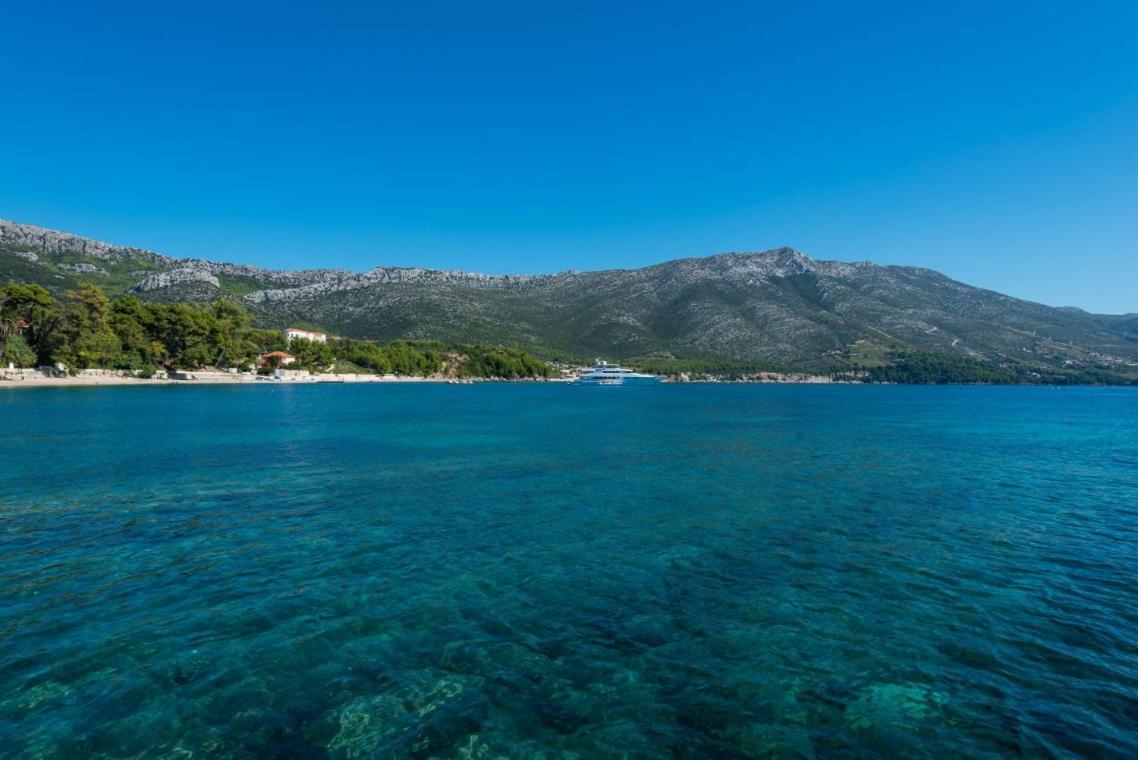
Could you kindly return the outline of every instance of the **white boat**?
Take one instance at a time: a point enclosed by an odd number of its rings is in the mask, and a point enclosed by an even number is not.
[[[640,373],[624,368],[611,365],[598,358],[593,368],[577,377],[574,381],[574,385],[607,386],[638,385],[650,385],[660,383],[662,378],[655,375]]]

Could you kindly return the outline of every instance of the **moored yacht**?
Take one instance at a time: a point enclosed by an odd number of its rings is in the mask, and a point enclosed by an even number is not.
[[[593,368],[577,377],[573,383],[577,385],[649,385],[658,383],[663,379],[655,375],[640,373],[625,368],[613,366],[598,358]]]

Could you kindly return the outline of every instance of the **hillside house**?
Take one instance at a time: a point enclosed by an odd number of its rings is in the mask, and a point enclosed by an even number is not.
[[[296,361],[295,357],[283,351],[274,351],[262,355],[259,359],[259,366],[264,367],[286,367],[292,364]]]

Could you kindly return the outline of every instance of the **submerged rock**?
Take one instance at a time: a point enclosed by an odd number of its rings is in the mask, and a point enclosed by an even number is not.
[[[355,699],[340,711],[338,730],[327,748],[346,757],[365,757],[388,756],[399,751],[423,754],[442,749],[477,731],[481,727],[475,717],[480,711],[482,679],[451,675],[416,674],[395,688],[382,694]]]
[[[73,693],[74,689],[66,684],[48,681],[29,688],[19,698],[16,703],[20,709],[31,710],[38,708],[41,704],[57,702],[65,699]]]
[[[943,707],[947,702],[945,695],[918,684],[875,684],[864,689],[855,700],[848,705],[844,712],[846,722],[851,728],[861,731],[911,727],[940,715]]]
[[[772,758],[815,758],[815,753],[808,734],[805,730],[776,725],[754,724],[743,729],[735,741],[742,752],[749,757]]]

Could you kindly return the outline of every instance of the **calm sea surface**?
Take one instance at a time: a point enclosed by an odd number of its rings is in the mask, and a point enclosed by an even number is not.
[[[524,385],[417,385],[0,390],[0,756],[328,756],[864,756],[1138,756],[1138,389],[684,386],[633,389]]]

